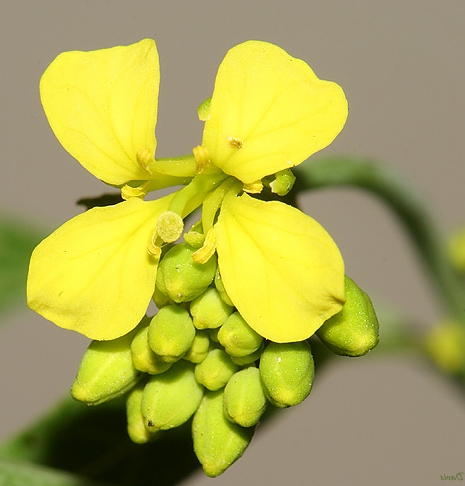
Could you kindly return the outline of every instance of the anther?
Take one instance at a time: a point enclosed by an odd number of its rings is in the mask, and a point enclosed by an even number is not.
[[[263,185],[261,181],[261,180],[250,183],[245,183],[243,184],[243,188],[244,192],[252,194],[257,194],[261,193],[263,189]]]
[[[194,157],[196,161],[197,165],[196,173],[199,174],[203,172],[211,166],[211,162],[208,149],[201,145],[194,147],[193,151]]]
[[[156,259],[159,260],[162,252],[161,247],[158,243],[157,240],[159,240],[157,232],[155,228],[151,233],[148,240],[147,246],[147,250],[150,255]]]
[[[150,163],[154,161],[154,157],[152,152],[148,148],[139,149],[136,155],[137,161],[140,166],[144,171],[150,175],[152,175],[152,172],[150,168]]]
[[[142,200],[146,196],[149,191],[150,181],[147,181],[140,185],[141,186],[134,187],[127,184],[121,188],[121,196],[125,201],[133,197],[141,198]]]
[[[216,240],[215,233],[212,227],[206,234],[204,243],[202,247],[192,254],[192,259],[197,263],[204,264],[212,257],[215,252],[216,248]]]
[[[228,137],[228,140],[231,146],[235,148],[240,149],[243,147],[244,143],[243,141],[237,138],[233,137]]]

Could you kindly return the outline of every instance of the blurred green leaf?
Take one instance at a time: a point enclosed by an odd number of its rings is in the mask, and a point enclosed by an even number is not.
[[[35,225],[29,224],[23,220],[9,215],[0,214],[0,315],[11,309],[14,305],[25,304],[25,292],[28,264],[32,251],[45,235],[45,231],[39,230]]]
[[[119,399],[97,406],[87,406],[69,398],[36,423],[0,446],[0,458],[28,462],[74,474],[91,481],[100,481],[109,485],[132,486],[168,486],[176,484],[200,467],[192,446],[190,424],[160,434],[156,441],[143,445],[134,444],[128,437],[126,428],[125,399]],[[25,482],[19,484],[36,484]]]
[[[86,479],[82,479],[77,476],[43,467],[13,460],[0,458],[0,484],[7,486],[98,486],[98,483],[90,482]]]

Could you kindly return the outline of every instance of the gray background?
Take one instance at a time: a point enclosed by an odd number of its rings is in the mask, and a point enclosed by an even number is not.
[[[41,73],[59,52],[75,49],[86,50],[131,43],[148,36],[157,39],[162,70],[158,133],[158,156],[185,154],[200,142],[202,126],[196,120],[196,106],[211,93],[215,71],[228,48],[247,39],[269,40],[308,62],[319,76],[342,84],[350,104],[350,116],[344,131],[324,153],[372,156],[402,171],[433,204],[440,226],[446,231],[464,222],[464,84],[465,2],[461,0],[352,1],[338,0],[160,1],[2,1],[0,8],[0,96],[1,208],[14,208],[15,212],[54,228],[78,212],[73,202],[81,196],[100,194],[106,188],[66,154],[52,134],[41,110],[37,87]],[[413,356],[382,357],[374,353],[364,359],[340,359],[317,375],[313,393],[302,406],[281,412],[281,418],[258,432],[244,457],[214,484],[418,485],[445,484],[439,476],[465,471],[465,417],[463,400],[454,389]],[[327,228],[341,247],[349,274],[373,296],[381,296],[414,318],[430,326],[441,314],[424,272],[396,221],[378,202],[364,194],[348,190],[330,190],[305,198],[305,209]],[[0,337],[0,439],[5,437],[41,413],[68,391],[87,340],[73,333],[63,331],[25,309],[11,316]],[[185,481],[186,486],[214,483],[200,473]]]

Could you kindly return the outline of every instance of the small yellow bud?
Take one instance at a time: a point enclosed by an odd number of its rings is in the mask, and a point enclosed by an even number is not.
[[[193,318],[194,326],[198,329],[214,329],[220,327],[225,322],[232,312],[233,308],[224,303],[220,296],[219,292],[214,288],[210,287],[202,294],[191,302],[190,308],[190,312]]]
[[[133,365],[131,349],[131,342],[136,333],[135,330],[125,335],[112,341],[92,341],[84,354],[75,380],[71,389],[71,395],[75,399],[91,405],[95,405],[105,402],[122,395],[132,388],[138,381],[140,373]]]
[[[444,321],[439,323],[433,328],[428,333],[425,340],[425,345],[426,351],[429,356],[438,367],[446,373],[451,374],[465,373],[465,333],[462,326],[453,321]]]
[[[234,363],[231,360],[227,353],[221,349],[212,349],[204,360],[195,366],[195,377],[199,383],[200,383],[210,390],[214,391],[223,388],[239,367]]]
[[[166,372],[152,377],[147,383],[144,389],[141,406],[146,428],[150,431],[170,429],[181,425],[189,419],[195,412],[199,406],[203,396],[203,387],[195,380],[193,365],[183,360],[176,363]]]
[[[166,362],[171,363],[181,359],[190,348],[194,339],[196,331],[191,318],[187,310],[179,305],[169,305],[161,308],[151,321],[148,330],[148,342],[153,352]]]
[[[263,388],[258,368],[252,366],[235,373],[228,382],[224,390],[224,409],[226,417],[236,423],[244,427],[249,427],[255,425],[259,420],[266,408],[267,399]]]
[[[378,344],[379,338],[379,327],[377,318],[369,296],[358,287],[353,280],[346,276],[345,279],[345,295],[346,301],[341,311],[336,314],[329,319],[317,330],[316,334],[326,346],[336,354],[355,357],[364,355]]]
[[[230,315],[218,331],[218,340],[225,349],[228,354],[235,357],[243,357],[252,354],[259,348],[263,341],[263,338],[250,327],[238,312],[235,312]]]
[[[314,363],[309,344],[305,341],[292,343],[278,343],[270,342],[261,355],[259,367],[260,374],[265,391],[268,398],[276,407],[283,408],[296,405],[302,402],[310,393],[312,387],[314,375]]]
[[[196,250],[185,243],[179,243],[170,249],[162,258],[159,265],[157,273],[156,285],[159,291],[166,295],[173,301],[178,303],[191,301],[196,297],[203,293],[212,282],[216,272],[217,264],[215,255],[204,264],[200,264],[193,261],[192,254]]]
[[[203,468],[206,475],[210,477],[216,477],[222,473],[238,459],[240,458],[252,439],[255,427],[244,428],[226,419],[223,408],[223,391],[206,393],[193,419],[192,428],[194,451]]]

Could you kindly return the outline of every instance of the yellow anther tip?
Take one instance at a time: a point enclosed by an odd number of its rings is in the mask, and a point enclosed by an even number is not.
[[[206,263],[213,255],[216,249],[216,242],[215,233],[212,227],[207,233],[203,246],[195,252],[193,253],[192,257],[194,262],[202,264]]]
[[[149,191],[150,182],[148,181],[137,187],[133,187],[127,184],[121,188],[121,197],[125,200],[135,197],[141,198],[142,199],[146,196]]]
[[[193,151],[194,157],[196,161],[197,165],[197,169],[196,171],[198,174],[203,172],[210,167],[211,163],[209,152],[207,148],[201,145],[194,147]]]
[[[152,175],[152,172],[150,168],[150,163],[154,161],[154,156],[152,152],[148,148],[139,149],[136,155],[137,161],[141,168],[150,175]]]
[[[259,180],[252,183],[247,183],[249,184],[243,183],[243,188],[244,192],[246,192],[250,194],[257,194],[261,193],[263,189],[263,185],[261,181],[262,180]]]

